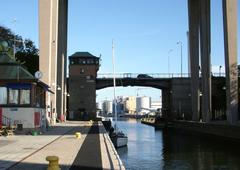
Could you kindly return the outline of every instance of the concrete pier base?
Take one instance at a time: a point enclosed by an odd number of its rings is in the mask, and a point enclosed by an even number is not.
[[[200,134],[209,136],[214,137],[214,136],[222,138],[224,140],[233,140],[240,141],[240,132],[239,134],[240,128],[240,124],[239,126],[235,126],[229,125],[226,121],[224,122],[218,122],[206,123],[202,122],[184,121],[173,121],[171,125],[171,128],[176,130],[178,131],[189,132],[193,134]]]

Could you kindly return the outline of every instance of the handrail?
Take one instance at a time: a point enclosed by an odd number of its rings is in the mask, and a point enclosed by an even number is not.
[[[7,126],[15,125],[19,123],[21,123],[21,121],[19,120],[14,120],[4,115],[2,115],[2,125]]]
[[[11,124],[12,119],[11,121],[11,119],[3,115],[2,116],[2,124],[6,126],[10,126]]]
[[[115,77],[118,78],[138,78],[138,76],[142,75],[144,76],[145,74],[146,78],[181,78],[181,77],[185,78],[189,78],[190,76],[190,74],[188,73],[157,73],[115,73]],[[97,78],[113,78],[113,73],[98,73],[97,76]],[[210,74],[214,77],[225,77],[225,73],[212,73]],[[199,73],[199,77],[201,77],[201,73]]]

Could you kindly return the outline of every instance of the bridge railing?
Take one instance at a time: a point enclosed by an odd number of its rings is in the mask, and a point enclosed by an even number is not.
[[[117,78],[178,78],[182,77],[186,78],[191,76],[190,75],[189,73],[169,73],[171,74],[167,73],[116,73],[115,76]],[[113,73],[98,73],[97,76],[97,78],[113,78]],[[225,77],[225,73],[212,73],[212,76],[215,77]],[[201,78],[201,73],[199,73],[199,74]]]

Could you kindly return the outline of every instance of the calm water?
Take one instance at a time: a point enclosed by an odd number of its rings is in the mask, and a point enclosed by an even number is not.
[[[166,131],[156,130],[154,128],[140,123],[135,120],[128,120],[124,121],[119,121],[118,125],[120,129],[128,134],[128,147],[118,149],[118,152],[126,168],[132,170],[157,170],[161,169],[166,170],[240,170],[240,146],[235,144],[233,145],[225,142],[221,142],[218,140],[206,139],[203,137],[199,137],[180,134],[173,132]]]

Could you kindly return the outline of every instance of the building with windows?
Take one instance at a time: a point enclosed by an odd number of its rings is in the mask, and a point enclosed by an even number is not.
[[[105,100],[104,102],[103,100],[102,107],[102,111],[104,116],[112,116],[113,112],[113,102],[111,101]]]
[[[97,72],[99,69],[99,58],[95,56],[94,56],[88,52],[77,52],[75,53],[69,57],[70,62],[69,69],[69,96],[70,94],[69,101],[69,119],[78,120],[83,120],[94,119],[96,116],[96,82]]]
[[[46,114],[46,91],[50,91],[49,86],[39,80],[33,76],[21,65],[15,61],[14,61],[5,53],[1,53],[0,56],[0,126],[5,125],[21,124],[22,128],[38,128],[42,126],[46,127],[47,123],[47,119],[51,120],[51,113]]]
[[[124,103],[125,103],[125,111],[129,113],[130,114],[136,114],[136,97],[134,96],[130,96],[127,98],[126,99]]]

